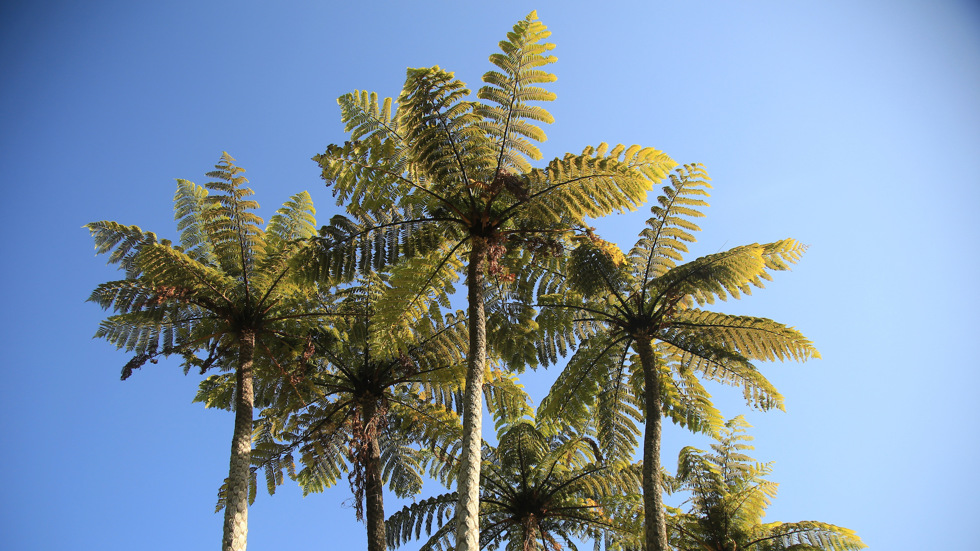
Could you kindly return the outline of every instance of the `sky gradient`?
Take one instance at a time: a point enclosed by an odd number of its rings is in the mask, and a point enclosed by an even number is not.
[[[397,97],[408,67],[440,65],[477,89],[500,39],[533,8],[553,33],[557,100],[545,106],[556,118],[541,149],[546,160],[602,141],[658,147],[682,163],[703,162],[715,188],[691,258],[742,244],[793,237],[811,246],[799,265],[747,299],[715,305],[719,311],[768,317],[796,327],[815,342],[823,360],[762,366],[786,400],[786,413],[749,411],[737,389],[711,387],[725,416],[747,414],[759,460],[776,462],[771,479],[782,484],[768,521],[821,520],[854,529],[873,550],[970,549],[976,545],[971,529],[980,510],[978,359],[980,294],[977,290],[980,184],[980,8],[970,1],[630,2],[367,2],[310,2],[9,2],[0,7],[0,208],[11,234],[3,241],[0,395],[0,469],[9,479],[0,495],[0,547],[7,549],[214,549],[220,540],[221,516],[213,513],[217,489],[226,474],[233,415],[191,403],[200,376],[183,376],[175,360],[147,366],[122,383],[118,372],[129,357],[92,336],[105,313],[85,300],[96,285],[120,276],[95,255],[84,223],[111,219],[175,238],[172,205],[176,177],[197,181],[228,151],[244,167],[266,219],[293,193],[311,191],[321,224],[339,210],[310,157],[345,139],[335,99],[356,89]],[[287,483],[274,497],[261,492],[250,512],[250,550],[363,548],[364,526],[355,522],[346,483],[309,498]],[[601,235],[627,249],[650,213],[646,208],[595,222]],[[679,448],[709,442],[668,426],[662,463],[673,471]],[[558,372],[553,369],[522,378],[538,401]]]

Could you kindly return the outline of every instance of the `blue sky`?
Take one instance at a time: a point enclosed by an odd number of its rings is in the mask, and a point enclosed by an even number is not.
[[[408,67],[441,65],[475,87],[505,31],[534,8],[554,35],[558,100],[547,107],[556,118],[543,149],[546,159],[602,141],[655,146],[681,162],[705,163],[716,188],[693,255],[791,236],[811,245],[801,264],[746,300],[717,305],[722,311],[766,316],[799,328],[815,342],[824,359],[800,365],[765,365],[765,372],[786,397],[787,412],[756,413],[745,408],[736,389],[717,388],[717,403],[729,417],[743,412],[755,427],[756,459],[776,462],[772,479],[782,484],[769,520],[822,520],[855,529],[873,549],[971,549],[980,500],[978,428],[978,226],[980,159],[980,8],[968,1],[630,2],[445,2],[364,2],[177,2],[9,2],[0,7],[0,207],[9,233],[3,241],[0,395],[0,471],[8,473],[0,501],[0,547],[11,549],[210,549],[220,538],[221,516],[212,513],[217,489],[226,473],[233,416],[191,403],[199,377],[182,375],[175,361],[146,367],[124,383],[117,380],[126,355],[91,337],[104,313],[84,299],[98,283],[117,277],[94,252],[83,223],[107,218],[173,236],[172,199],[176,177],[199,181],[226,149],[243,165],[267,217],[294,192],[310,190],[323,222],[337,209],[309,157],[344,139],[335,98],[358,88],[396,97]],[[259,497],[250,514],[250,549],[327,549],[364,546],[363,525],[356,524],[344,485],[305,499],[292,487]],[[626,248],[633,243],[649,210],[596,221],[601,234]],[[672,468],[679,447],[708,443],[671,427],[665,436],[664,463]],[[556,371],[529,374],[527,385],[539,399]]]

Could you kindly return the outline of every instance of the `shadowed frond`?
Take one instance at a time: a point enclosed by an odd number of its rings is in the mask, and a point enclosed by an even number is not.
[[[96,255],[110,253],[106,264],[119,264],[120,268],[125,270],[127,279],[136,279],[139,275],[138,267],[135,262],[137,256],[144,246],[157,243],[157,236],[152,232],[145,232],[135,225],[127,226],[111,221],[100,221],[87,224],[83,227],[88,229],[95,242]]]
[[[480,117],[474,111],[475,104],[465,99],[470,93],[463,82],[456,79],[453,74],[437,67],[408,70],[405,86],[399,98],[398,122],[413,162],[424,178],[432,180],[433,190],[440,194],[450,192],[459,186],[468,186],[471,180],[485,180],[494,161],[492,143],[479,127]]]

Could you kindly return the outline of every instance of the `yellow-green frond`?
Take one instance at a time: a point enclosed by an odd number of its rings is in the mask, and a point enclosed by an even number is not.
[[[745,316],[736,316],[694,309],[679,311],[671,322],[673,332],[688,332],[714,344],[731,350],[751,360],[780,361],[790,360],[803,361],[813,358],[819,358],[819,354],[809,339],[804,336],[797,330],[769,319]]]
[[[546,140],[546,134],[532,122],[553,123],[553,117],[543,108],[527,104],[533,101],[553,101],[556,94],[534,85],[553,82],[557,77],[539,68],[557,61],[555,57],[545,54],[554,48],[554,44],[543,42],[551,34],[533,12],[526,19],[516,24],[505,41],[500,42],[501,53],[492,54],[489,59],[499,70],[489,71],[482,78],[486,84],[478,91],[478,97],[488,103],[479,105],[476,111],[485,121],[480,128],[496,142],[494,148],[497,153],[497,170],[514,170],[524,173],[530,168],[524,156],[533,160],[541,159],[541,152],[530,141],[541,142]]]
[[[693,232],[701,230],[691,219],[703,216],[701,209],[708,206],[704,200],[708,195],[707,189],[711,187],[706,173],[701,165],[684,165],[676,169],[670,176],[670,184],[662,188],[663,192],[651,209],[653,215],[647,222],[647,227],[642,230],[638,240],[630,253],[638,277],[643,281],[659,277],[676,266],[688,249],[686,244],[696,242]]]

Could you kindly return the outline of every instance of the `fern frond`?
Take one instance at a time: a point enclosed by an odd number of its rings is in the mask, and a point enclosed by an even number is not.
[[[315,215],[316,211],[309,193],[305,190],[292,196],[276,212],[271,218],[266,229],[266,238],[272,244],[280,246],[286,242],[295,240],[304,239],[314,236],[317,232]]]
[[[337,100],[341,110],[341,118],[345,125],[345,131],[349,132],[352,140],[366,141],[376,136],[382,143],[391,140],[401,143],[402,139],[398,131],[397,115],[392,113],[392,97],[385,98],[379,104],[377,92],[356,91],[342,96]]]
[[[490,55],[490,61],[500,70],[487,72],[482,79],[487,84],[478,91],[478,97],[489,103],[477,106],[476,111],[485,121],[479,127],[496,142],[494,148],[497,153],[496,174],[506,171],[527,172],[530,166],[525,157],[535,160],[541,159],[541,153],[530,141],[542,142],[546,140],[544,132],[530,121],[552,123],[554,118],[541,107],[529,105],[530,101],[553,101],[556,94],[534,85],[553,82],[557,77],[539,68],[557,61],[555,57],[544,54],[554,48],[554,44],[543,42],[550,34],[533,11],[526,19],[516,24],[506,40],[500,42],[501,53]]]
[[[677,167],[670,176],[670,184],[663,187],[663,193],[651,209],[653,215],[647,222],[647,227],[642,230],[636,243],[629,255],[640,281],[647,281],[661,276],[676,265],[687,251],[687,244],[696,241],[693,233],[701,229],[690,220],[704,216],[701,210],[709,205],[702,199],[707,197],[710,179],[702,166],[696,164]]]
[[[107,264],[118,264],[125,272],[128,279],[139,277],[139,271],[134,261],[143,247],[158,242],[157,236],[152,232],[145,232],[135,225],[127,226],[111,221],[100,221],[90,223],[83,226],[89,230],[95,242],[96,254],[104,254],[109,253]]]
[[[737,299],[743,294],[751,294],[751,286],[762,287],[761,279],[765,272],[764,246],[754,244],[734,248],[721,253],[704,256],[670,270],[652,282],[651,295],[675,302],[681,297],[688,297],[698,304],[711,304],[717,299],[724,301],[729,297]]]
[[[210,203],[205,230],[209,235],[222,270],[233,277],[244,277],[246,288],[248,287],[248,275],[252,270],[256,249],[264,242],[263,220],[250,211],[259,208],[258,203],[245,198],[255,194],[247,185],[248,181],[242,174],[245,170],[233,164],[234,159],[225,151],[214,171],[208,172],[207,176],[218,180],[206,183],[205,188],[219,193],[211,194],[206,198]]]
[[[804,361],[820,357],[812,342],[797,330],[769,319],[745,316],[736,316],[693,309],[679,311],[665,334],[671,335],[667,340],[676,340],[675,333],[690,332],[692,338],[700,338],[738,353],[748,359],[765,361],[786,360]]]
[[[566,154],[563,159],[555,159],[544,169],[534,169],[526,175],[529,186],[527,204],[522,206],[527,220],[541,223],[573,223],[583,226],[586,217],[596,218],[615,212],[631,211],[644,201],[653,184],[659,181],[659,175],[663,168],[673,166],[673,162],[661,152],[651,148],[617,146],[610,152],[606,143],[597,148],[587,147],[581,155]]]
[[[423,548],[442,549],[448,544],[448,538],[451,534],[446,530],[452,523],[447,522],[453,517],[458,494],[454,492],[425,499],[404,507],[399,511],[390,516],[385,522],[387,542],[389,548],[395,548],[414,539],[420,539],[424,527],[426,535],[433,534],[433,526],[435,526],[435,534]]]
[[[436,67],[409,70],[403,91],[399,98],[398,123],[415,167],[437,187],[451,184],[455,187],[467,186],[471,180],[485,180],[493,163],[493,144],[479,128],[480,117],[473,112],[475,104],[465,99],[470,92],[453,74]]]
[[[826,523],[814,521],[802,521],[790,523],[772,523],[760,525],[756,532],[757,538],[748,544],[763,544],[766,549],[802,550],[811,549],[826,551],[856,551],[867,547],[853,530]]]
[[[777,390],[758,370],[750,361],[743,356],[708,341],[695,338],[686,338],[679,334],[661,335],[661,341],[676,349],[677,361],[681,370],[690,370],[707,379],[731,386],[742,386],[743,395],[749,404],[764,410],[775,408],[783,410],[783,397]]]
[[[174,198],[174,217],[177,222],[177,228],[180,233],[180,244],[185,253],[207,265],[218,266],[211,241],[211,237],[207,232],[207,225],[209,218],[213,213],[209,211],[214,205],[207,200],[208,194],[207,189],[187,180],[177,179],[177,188]]]

